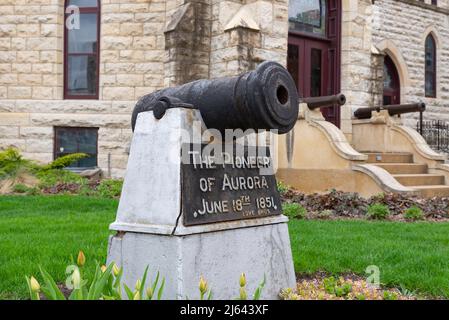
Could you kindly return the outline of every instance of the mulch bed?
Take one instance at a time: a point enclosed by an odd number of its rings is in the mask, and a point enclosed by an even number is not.
[[[383,204],[389,207],[390,213],[389,220],[405,221],[403,215],[405,210],[413,206],[417,206],[423,211],[424,219],[428,221],[449,221],[449,198],[445,197],[421,198],[414,196],[407,196],[399,194],[381,194],[368,198],[364,198],[356,193],[344,192],[333,190],[329,192],[321,194],[316,193],[312,194],[305,194],[295,190],[289,190],[282,194],[282,201],[289,203],[295,202],[304,207],[308,213],[308,218],[313,219],[342,219],[346,218],[353,219],[365,219],[368,206],[375,204]],[[321,214],[326,211],[326,215]]]
[[[304,274],[297,275],[297,287],[283,290],[280,295],[281,299],[290,300],[408,300],[423,299],[412,292],[405,292],[395,288],[387,288],[377,287],[370,284],[363,277],[350,273],[337,276],[332,276],[323,272],[318,272],[312,275]],[[342,288],[346,288],[347,292],[342,294]]]

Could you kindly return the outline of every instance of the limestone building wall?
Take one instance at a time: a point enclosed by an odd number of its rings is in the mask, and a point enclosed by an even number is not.
[[[428,107],[425,113],[425,119],[432,119],[449,120],[449,2],[438,0],[438,7],[423,4],[413,0],[378,0],[373,7],[373,45],[381,52],[390,56],[395,63],[399,73],[401,85],[401,103],[424,101]],[[437,87],[436,98],[425,97],[424,85],[425,81],[425,38],[431,33],[436,41],[437,49],[437,72],[436,79]],[[417,118],[416,114],[407,117]],[[409,121],[410,126],[416,121]],[[430,0],[425,2],[430,5]]]
[[[164,50],[165,1],[154,1],[130,0],[126,2],[117,0],[101,1],[100,71],[99,100],[63,100],[63,68],[64,0],[35,0],[31,6],[26,0],[2,0],[0,4],[0,147],[15,146],[21,149],[25,157],[44,162],[53,160],[53,126],[98,127],[98,165],[104,169],[108,168],[108,154],[111,154],[111,176],[122,176],[126,166],[127,156],[126,151],[131,137],[130,122],[130,113],[138,97],[163,86],[164,72],[163,64]]]
[[[262,1],[178,0],[101,0],[99,87],[99,100],[65,100],[63,91],[64,71],[64,0],[36,0],[31,4],[26,0],[1,0],[0,5],[0,148],[11,146],[19,147],[25,157],[44,162],[53,160],[55,126],[82,127],[98,127],[98,166],[114,177],[122,177],[126,168],[127,153],[132,133],[130,127],[130,115],[137,100],[143,95],[166,86],[178,85],[195,79],[234,75],[254,68],[258,63],[268,59],[277,61],[285,65],[287,52],[287,0]]]
[[[123,176],[127,160],[127,151],[131,137],[130,115],[137,100],[143,95],[163,87],[177,85],[196,79],[235,75],[255,68],[257,64],[265,60],[273,60],[285,65],[287,57],[288,25],[288,0],[101,0],[99,100],[64,100],[63,96],[64,0],[35,0],[32,5],[26,0],[1,0],[0,5],[0,148],[12,145],[20,148],[26,157],[45,162],[53,160],[54,126],[99,127],[98,164],[106,173],[110,164],[112,176]],[[397,64],[401,77],[402,102],[425,101],[428,106],[427,118],[449,119],[449,0],[438,0],[438,7],[416,0],[342,0],[341,79],[341,92],[347,96],[347,104],[341,108],[341,128],[350,140],[352,133],[351,110],[360,107],[382,104],[383,58],[388,53]],[[433,32],[438,45],[437,80],[439,85],[436,99],[424,98],[424,39],[428,32]]]

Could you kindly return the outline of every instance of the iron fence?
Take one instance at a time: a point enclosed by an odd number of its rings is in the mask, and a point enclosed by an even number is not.
[[[440,152],[449,153],[449,123],[444,121],[438,120],[427,120],[423,121],[417,121],[417,130],[424,138],[429,146],[433,149]]]

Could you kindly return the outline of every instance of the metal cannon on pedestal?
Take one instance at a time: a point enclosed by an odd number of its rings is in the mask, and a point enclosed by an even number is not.
[[[319,108],[326,107],[334,105],[338,105],[340,106],[345,104],[346,103],[346,99],[345,95],[340,93],[341,94],[332,95],[328,96],[314,97],[302,98],[301,101],[302,103],[306,103],[309,109],[312,110]]]
[[[359,108],[354,112],[354,116],[359,119],[367,119],[371,118],[372,112],[375,111],[387,110],[390,116],[403,114],[408,113],[419,112],[421,113],[425,111],[426,107],[425,103],[419,102],[420,103],[405,104],[393,105],[389,105],[374,107]]]
[[[138,113],[152,110],[156,118],[161,119],[168,108],[181,107],[199,109],[206,127],[210,129],[214,128],[223,133],[227,129],[264,129],[268,130],[275,129],[281,134],[286,133],[292,129],[296,122],[298,115],[298,95],[294,81],[286,69],[278,63],[268,61],[259,65],[256,70],[234,77],[227,77],[209,80],[199,80],[176,87],[171,87],[154,92],[141,98],[135,106],[132,116],[132,128],[134,129]]]

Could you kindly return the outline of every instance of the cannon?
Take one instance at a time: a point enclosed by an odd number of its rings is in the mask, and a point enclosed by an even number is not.
[[[425,111],[426,107],[425,103],[421,102],[417,103],[407,104],[391,105],[387,105],[376,107],[359,108],[354,112],[354,116],[359,119],[367,119],[371,118],[372,111],[376,111],[378,112],[381,110],[387,110],[390,116],[416,112],[421,112]]]
[[[298,115],[298,95],[294,81],[286,69],[276,62],[267,61],[260,64],[255,70],[233,77],[226,77],[209,80],[199,80],[176,87],[171,87],[156,91],[141,98],[137,103],[132,114],[132,127],[134,131],[137,115],[141,112],[153,110],[154,117],[160,119],[168,108],[182,107],[199,109],[204,122],[207,128],[219,130],[223,134],[228,129],[264,129],[268,130],[275,129],[281,134],[286,133],[292,129],[296,122]]]
[[[310,97],[301,99],[301,102],[307,104],[308,108],[312,110],[323,107],[331,106],[336,104],[341,106],[345,104],[346,103],[346,99],[345,95],[340,93],[340,94],[318,97]]]

